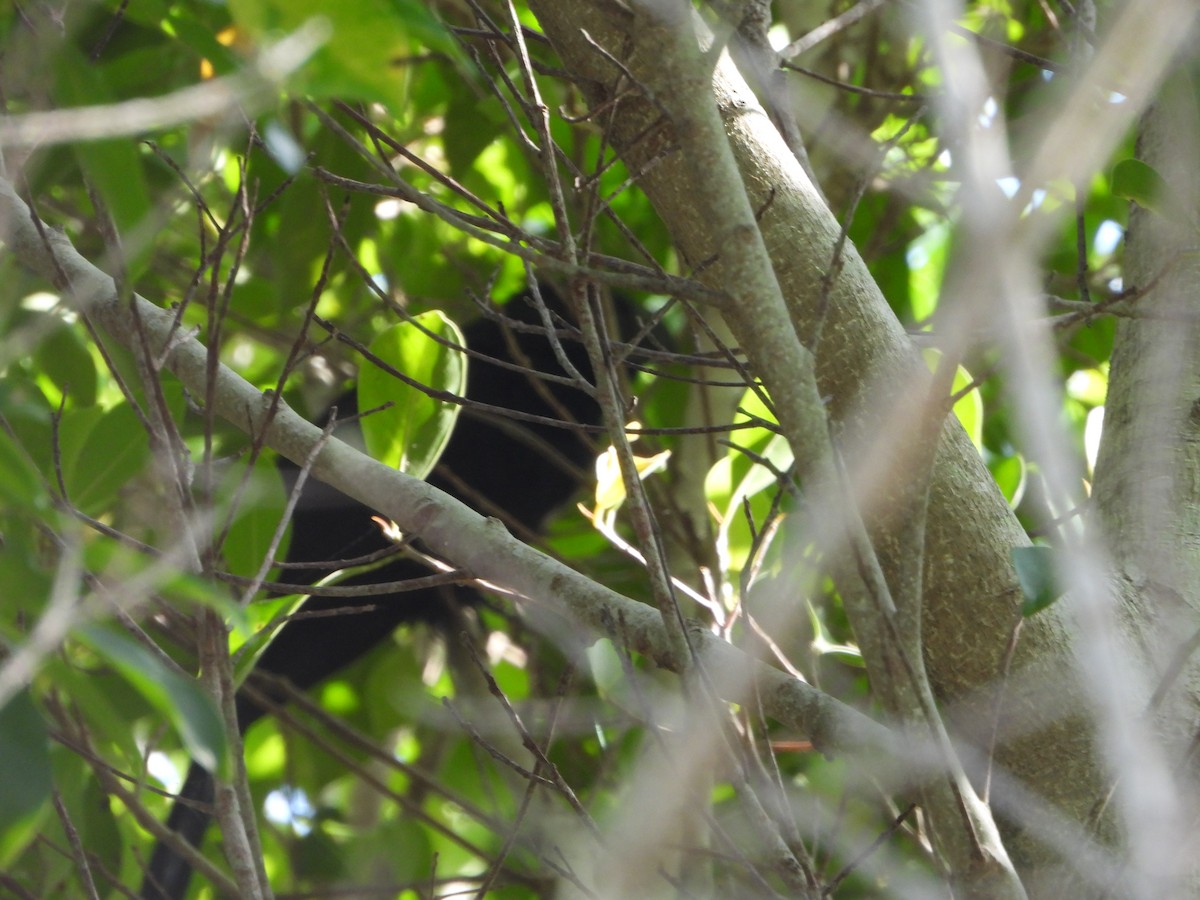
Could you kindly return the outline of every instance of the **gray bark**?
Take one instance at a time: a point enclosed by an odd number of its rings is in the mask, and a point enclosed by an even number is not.
[[[803,341],[822,331],[816,359],[816,380],[829,409],[840,445],[853,454],[889,438],[885,410],[906,398],[897,395],[923,363],[854,248],[848,245],[827,303],[822,300],[822,280],[833,258],[839,225],[736,71],[723,61],[717,67],[712,87],[745,185],[794,326]],[[925,545],[922,634],[928,674],[939,702],[947,709],[956,737],[986,753],[1006,648],[1019,618],[1019,591],[1008,552],[1029,542],[966,435],[953,421],[945,427],[933,470]],[[657,107],[595,48],[596,43],[617,58],[642,86],[656,84],[663,50],[614,3],[577,2],[531,3],[549,38],[595,108],[612,101],[618,89],[625,90],[608,134],[671,232],[685,265],[702,267],[701,280],[738,298],[743,296],[724,242],[696,201],[699,192],[682,154],[670,149],[689,140],[661,119]],[[1082,706],[1070,654],[1070,630],[1063,615],[1054,608],[1025,623],[1004,694],[997,759],[1016,781],[1059,812],[1058,837],[1079,837],[1069,823],[1085,823],[1102,792],[1087,720],[1076,711]],[[887,516],[901,487],[895,480],[870,497],[873,542],[889,581],[904,570],[905,521]],[[1017,865],[1027,873],[1055,864],[1059,854],[1037,830],[1011,827],[1006,842]],[[772,360],[755,360],[755,347],[744,348],[761,372]],[[1054,710],[1046,710],[1046,685],[1054,685]],[[1001,807],[1015,798],[999,796]]]

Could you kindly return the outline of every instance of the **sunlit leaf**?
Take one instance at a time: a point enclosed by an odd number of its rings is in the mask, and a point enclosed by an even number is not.
[[[907,258],[910,268],[909,283],[910,303],[914,319],[919,322],[926,320],[937,308],[943,278],[948,258],[953,230],[949,222],[939,221],[926,229],[924,233],[908,245]]]
[[[784,437],[765,425],[736,430],[731,437],[729,452],[708,471],[705,482],[705,496],[719,515],[717,541],[731,571],[739,571],[744,565],[752,548],[753,535],[745,516],[745,506],[748,501],[753,515],[763,517],[769,510],[771,493],[777,485],[777,472],[784,472],[791,466],[793,458],[790,447]],[[774,415],[755,390],[747,390],[740,402],[735,424],[758,420],[768,423],[774,423]],[[761,463],[758,458],[769,462],[774,469]]]
[[[616,449],[611,446],[597,457],[596,466],[595,508],[598,513],[616,509],[622,505],[627,496],[625,484],[621,472]],[[644,479],[650,475],[665,469],[672,452],[668,450],[649,456],[634,455],[633,460],[639,479]],[[633,428],[640,427],[640,423],[634,422],[628,427]]]
[[[362,420],[362,429],[368,452],[373,458],[418,478],[424,478],[432,470],[448,441],[460,409],[458,404],[430,397],[427,393],[375,366],[367,365],[361,371],[357,388],[359,409],[364,412],[389,404],[387,408],[365,415]],[[418,384],[460,396],[466,391],[467,357],[455,347],[464,345],[462,333],[454,322],[439,311],[428,311],[409,321],[398,323],[377,336],[370,344],[370,351],[382,361]]]
[[[1018,454],[999,460],[991,464],[990,468],[994,478],[1011,507],[1016,507],[1020,502],[1024,494],[1026,478],[1026,466],[1023,456]]]
[[[858,668],[865,668],[865,663],[860,649],[854,645],[835,642],[831,637],[829,631],[814,605],[810,601],[807,605],[809,616],[809,621],[813,634],[810,646],[811,651],[817,655],[833,655],[845,664]]]
[[[953,412],[977,448],[982,450],[984,405],[979,389],[977,385],[961,396],[954,404]],[[957,395],[975,382],[968,369],[960,365],[957,369],[952,387],[953,394]],[[936,370],[941,354],[937,349],[926,349],[922,353],[931,372]]]
[[[247,616],[244,627],[232,629],[230,635],[230,650],[239,652],[234,677],[235,684],[242,684],[256,666],[258,661],[285,624],[288,616],[297,611],[307,598],[305,594],[291,594],[257,601],[248,605],[246,610]]]

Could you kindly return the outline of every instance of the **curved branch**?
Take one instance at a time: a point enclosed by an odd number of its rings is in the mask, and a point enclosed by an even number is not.
[[[311,468],[312,476],[376,509],[419,538],[432,551],[486,581],[498,584],[559,612],[670,670],[679,668],[658,611],[612,591],[515,539],[496,519],[484,517],[442,491],[381,464],[336,439],[324,439],[321,431],[277,399],[264,394],[222,364],[211,396],[215,413],[296,463],[306,461],[320,441],[326,441]],[[0,237],[19,263],[51,281],[118,342],[139,353],[138,330],[144,332],[149,349],[196,396],[207,395],[207,349],[196,339],[179,335],[174,316],[138,295],[122,304],[112,279],[79,254],[65,235],[39,222],[8,181],[0,179]],[[882,753],[899,760],[910,754],[887,728],[786,673],[770,667],[697,627],[691,635],[699,657],[708,665],[718,689],[727,699],[743,702],[751,689],[761,696],[765,713],[805,736],[824,754],[875,758]]]

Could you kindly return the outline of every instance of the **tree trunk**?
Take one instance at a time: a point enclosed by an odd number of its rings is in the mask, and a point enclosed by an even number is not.
[[[1170,79],[1140,121],[1137,157],[1156,170],[1170,194],[1156,199],[1154,212],[1134,203],[1126,243],[1126,288],[1139,292],[1129,317],[1119,321],[1111,359],[1103,435],[1095,471],[1092,521],[1107,542],[1118,615],[1128,636],[1130,665],[1111,690],[1131,692],[1138,711],[1153,708],[1158,729],[1134,728],[1133,741],[1122,741],[1123,734],[1107,734],[1114,770],[1122,773],[1115,796],[1129,841],[1138,846],[1144,876],[1150,880],[1189,876],[1190,855],[1182,849],[1194,822],[1176,789],[1181,760],[1187,761],[1200,715],[1200,662],[1195,645],[1200,623],[1200,493],[1200,328],[1197,324],[1196,286],[1200,283],[1196,224],[1200,203],[1200,182],[1195,165],[1200,153],[1200,123],[1193,81],[1180,71]]]
[[[914,387],[914,372],[924,370],[918,354],[852,245],[845,246],[840,271],[824,299],[822,283],[834,257],[840,226],[726,55],[717,65],[712,88],[794,326],[806,344],[820,326],[816,374],[840,448],[852,460],[890,438],[885,412]],[[933,471],[925,539],[923,646],[930,680],[956,738],[987,754],[1007,646],[1019,618],[1019,591],[1009,552],[1029,541],[966,434],[953,420],[944,428]],[[557,3],[531,2],[546,33],[594,108],[603,109],[621,95],[615,114],[603,117],[608,135],[669,228],[685,266],[697,267],[701,280],[738,296],[718,234],[696,203],[697,187],[675,146],[686,145],[687,136],[674,133],[646,92],[662,62],[663,50],[614,5],[576,0]],[[1024,789],[1044,799],[1071,823],[1087,823],[1102,790],[1071,655],[1069,622],[1055,607],[1024,623],[1004,692],[997,760]],[[887,518],[890,484],[877,485],[879,493],[867,499],[873,542],[889,582],[902,571],[905,521]],[[1056,864],[1057,855],[1040,836],[1011,827],[1006,842],[1017,866],[1027,874]],[[618,58],[639,85],[634,87],[596,45]],[[1014,800],[999,787],[992,795],[1001,810]],[[1046,685],[1054,685],[1055,703],[1047,710]],[[745,348],[753,364],[756,348]]]

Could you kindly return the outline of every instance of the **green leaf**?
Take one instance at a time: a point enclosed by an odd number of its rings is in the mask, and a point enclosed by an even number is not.
[[[363,412],[391,403],[391,407],[363,417],[362,428],[368,452],[373,458],[418,478],[426,477],[438,460],[448,440],[460,408],[457,404],[435,399],[412,385],[403,382],[377,367],[363,368],[358,381],[358,406]],[[462,333],[452,321],[439,311],[430,311],[387,329],[371,342],[370,351],[381,360],[420,384],[462,396],[466,385],[467,362],[464,354],[434,339],[430,333],[452,344],[465,345]]]
[[[1023,617],[1029,617],[1048,607],[1060,598],[1064,592],[1058,582],[1056,556],[1056,551],[1052,548],[1041,545],[1015,548],[1010,552],[1023,597],[1022,610]]]
[[[225,528],[229,515],[229,505],[235,500],[238,504],[221,548],[225,568],[231,573],[246,577],[256,575],[284,512],[287,500],[286,490],[275,469],[274,461],[263,455],[258,458],[248,481],[243,466],[230,466],[223,472],[217,493],[218,501],[217,529]],[[268,572],[268,581],[273,573]]]
[[[120,872],[122,859],[130,843],[122,834],[113,810],[112,800],[93,770],[94,762],[66,746],[52,742],[49,749],[54,788],[93,866],[100,865],[92,871]],[[39,873],[46,876],[36,885],[27,881],[24,886],[32,891],[37,888],[39,897],[70,895],[81,896],[62,886],[74,883],[77,875],[73,862],[63,866],[51,858],[41,857],[35,864]],[[52,814],[53,807],[47,804],[47,815],[43,821],[42,839],[53,842],[54,846],[66,846],[68,841],[62,821]],[[136,753],[129,762],[139,771],[144,764],[144,757]],[[23,863],[33,864],[32,853],[26,853]],[[133,731],[126,725],[129,743],[134,743]],[[77,708],[86,714],[90,712],[77,702]],[[93,744],[92,749],[99,752],[103,749]]]
[[[238,651],[234,676],[235,685],[241,685],[257,665],[258,661],[287,621],[287,617],[298,610],[307,598],[308,594],[290,594],[285,596],[255,601],[246,607],[245,625],[232,630],[230,634],[230,651]]]
[[[1169,220],[1183,224],[1192,224],[1191,218],[1183,205],[1178,202],[1169,184],[1155,169],[1138,159],[1130,158],[1117,163],[1112,170],[1112,189],[1113,193]]]
[[[21,509],[15,505],[6,507],[10,498],[0,488],[0,533],[3,537],[0,547],[0,585],[4,585],[0,597],[0,647],[7,641],[15,643],[25,640],[26,635],[23,626],[39,618],[52,589],[54,569],[39,522],[46,522],[32,509]],[[4,465],[3,450],[6,445],[5,436],[0,430],[0,485],[8,474]],[[36,473],[32,473],[31,483],[36,488]]]
[[[51,792],[52,782],[48,730],[28,691],[24,690],[14,695],[0,710],[0,856],[0,863],[7,863],[34,835],[33,825]]]
[[[836,642],[817,608],[811,601],[807,605],[810,625],[813,635],[810,645],[811,651],[816,655],[833,655],[842,662],[856,668],[865,669],[866,663],[859,648],[853,645]]]
[[[127,767],[133,768],[142,764],[143,756],[135,737],[132,721],[151,712],[144,698],[117,674],[111,671],[101,671],[80,667],[60,656],[49,660],[43,670],[43,676],[72,699],[90,730],[94,744],[116,752]]]
[[[1017,454],[991,462],[989,466],[994,478],[1011,507],[1015,509],[1020,503],[1024,495],[1026,479],[1026,466],[1023,455]]]
[[[234,684],[240,686],[254,669],[258,661],[292,616],[310,596],[306,592],[255,600],[245,608],[237,607],[230,634],[230,653],[237,653],[234,677]],[[315,582],[314,586],[340,585],[348,579],[387,565],[387,559],[334,571]]]
[[[911,314],[915,321],[922,322],[936,311],[940,297],[941,286],[949,259],[954,227],[948,222],[935,220],[924,232],[909,244],[906,256],[909,268],[909,286]]]
[[[742,447],[754,455],[770,461],[778,471],[785,471],[792,465],[793,457],[786,439],[764,425],[733,431],[728,454],[713,465],[705,478],[705,496],[719,517],[718,540],[731,572],[741,571],[747,561],[754,539],[744,512],[745,501],[749,502],[759,527],[769,511],[776,486],[776,474],[743,452]],[[738,424],[757,419],[767,422],[775,422],[774,415],[755,390],[747,389],[739,404],[739,411],[733,421]]]
[[[172,4],[173,8],[169,9],[158,22],[166,20],[182,46],[183,53],[190,51],[198,59],[207,60],[214,74],[220,76],[233,74],[242,63],[236,52],[228,46],[221,43],[211,23],[196,17],[194,11],[182,8],[182,5]]]
[[[211,771],[224,775],[228,768],[225,731],[220,717],[211,700],[204,692],[197,681],[168,668],[145,648],[123,635],[99,626],[92,625],[78,629],[74,633],[77,638],[121,673],[157,711],[171,722],[193,759]]]
[[[127,851],[112,805],[112,800],[98,780],[94,776],[86,778],[78,799],[70,798],[80,809],[72,815],[80,829],[84,845],[103,862],[108,871],[116,872],[120,870],[122,858]]]
[[[0,428],[0,499],[19,507],[44,507],[48,505],[42,489],[43,483],[37,469],[33,466],[27,453],[27,448],[18,444],[7,430]]]
[[[97,376],[95,364],[85,342],[75,329],[60,322],[52,327],[39,342],[32,355],[33,362],[74,405],[89,406],[96,402],[97,388]]]
[[[153,207],[137,142],[126,138],[108,140],[93,140],[74,144],[74,152],[80,168],[103,201],[119,233],[132,234],[146,221]],[[64,107],[104,106],[121,99],[111,86],[104,67],[89,64],[68,41],[59,45],[57,102]],[[154,246],[153,240],[137,240],[123,243],[129,255],[123,261],[127,276],[135,279],[140,276]]]
[[[953,411],[977,449],[982,450],[984,409],[981,395],[977,385],[960,397],[954,404]],[[956,373],[952,389],[956,395],[974,383],[974,378],[965,367],[959,366]]]
[[[451,59],[464,71],[462,50],[426,5],[416,0],[357,0],[350,2],[329,3],[324,0],[229,0],[229,10],[240,29],[266,43],[302,28],[310,19],[321,18],[330,26],[329,38],[294,77],[296,91],[318,97],[335,97],[382,102],[394,110],[404,109],[412,68],[397,62],[432,50]]]
[[[149,445],[143,425],[134,410],[126,403],[122,403],[102,413],[94,408],[86,408],[64,416],[60,432],[64,455],[64,478],[71,502],[85,513],[98,516],[110,511],[115,502],[119,491],[140,474],[149,459]]]
[[[442,141],[451,170],[460,181],[464,180],[471,167],[482,151],[494,141],[497,133],[494,128],[480,127],[480,118],[489,123],[494,122],[496,113],[503,114],[503,110],[498,101],[490,95],[482,99],[466,84],[457,81],[450,89],[451,97],[446,116],[446,128]]]
[[[979,387],[975,386],[956,401],[953,408],[954,413],[977,449],[982,449],[983,441],[983,429],[984,407]],[[951,392],[956,395],[974,382],[973,377],[967,369],[960,364],[957,368]],[[923,351],[923,356],[931,372],[935,372],[941,356],[941,351],[931,348]]]

